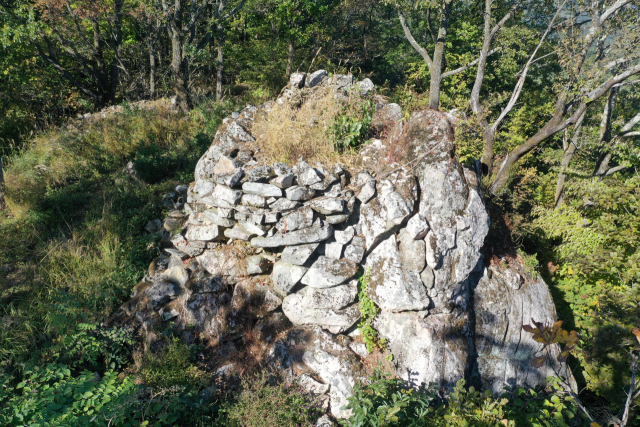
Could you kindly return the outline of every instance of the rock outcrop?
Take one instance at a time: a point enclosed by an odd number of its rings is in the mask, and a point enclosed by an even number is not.
[[[483,386],[498,393],[506,385],[540,385],[553,371],[553,365],[534,369],[528,363],[541,347],[521,331],[530,318],[544,322],[555,321],[555,309],[548,289],[542,280],[524,282],[519,274],[508,268],[484,267],[482,249],[490,221],[480,193],[477,173],[461,166],[454,154],[454,129],[447,114],[429,110],[416,113],[403,122],[400,107],[376,99],[379,108],[374,121],[381,126],[394,125],[388,141],[373,140],[361,150],[357,167],[349,169],[341,165],[311,164],[302,159],[293,165],[262,163],[255,156],[260,148],[251,130],[254,119],[270,105],[249,106],[225,119],[212,144],[197,164],[194,183],[170,196],[173,211],[161,230],[157,223],[147,225],[150,232],[163,234],[160,256],[123,310],[136,319],[152,341],[157,323],[170,320],[183,329],[194,328],[214,346],[225,348],[249,337],[257,337],[272,366],[308,384],[330,396],[330,411],[339,418],[350,414],[343,408],[355,382],[366,377],[363,360],[369,357],[356,329],[360,314],[357,298],[359,272],[368,271],[368,296],[381,310],[373,325],[388,343],[397,375],[414,384],[433,383],[448,391],[461,377],[481,381]],[[352,76],[331,76],[321,70],[310,75],[295,73],[277,103],[303,100],[299,95],[323,86],[342,96],[349,91],[357,96],[370,96],[374,86],[369,80],[354,82]]]

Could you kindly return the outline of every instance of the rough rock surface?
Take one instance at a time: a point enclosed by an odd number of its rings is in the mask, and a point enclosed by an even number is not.
[[[138,323],[149,346],[161,339],[156,332],[171,320],[186,338],[206,339],[225,373],[239,362],[239,349],[248,348],[265,357],[264,361],[293,380],[297,377],[329,402],[332,415],[344,418],[350,414],[343,409],[355,383],[368,375],[363,366],[376,366],[355,327],[360,317],[358,298],[360,271],[368,274],[367,295],[381,310],[373,325],[389,343],[395,373],[414,385],[436,383],[446,392],[462,377],[499,393],[504,385],[542,385],[553,367],[530,368],[529,362],[541,347],[522,331],[522,323],[555,321],[555,311],[549,290],[542,280],[528,280],[507,265],[485,267],[481,253],[490,224],[474,171],[463,168],[454,156],[454,128],[447,114],[429,110],[412,114],[405,122],[400,107],[372,94],[375,85],[368,79],[355,83],[352,76],[331,75],[322,70],[309,75],[296,72],[276,103],[303,103],[320,90],[333,90],[337,100],[357,95],[376,101],[375,126],[389,131],[386,140],[372,140],[361,148],[355,166],[323,165],[297,159],[297,164],[265,164],[251,123],[274,103],[248,107],[225,118],[207,152],[199,159],[191,186],[179,186],[162,201],[171,212],[165,220],[150,221],[144,230],[160,239],[160,257],[153,262],[146,277],[134,289],[133,298],[123,306],[123,312]]]

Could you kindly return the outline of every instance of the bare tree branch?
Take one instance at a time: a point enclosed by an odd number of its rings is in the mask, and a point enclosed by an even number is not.
[[[404,31],[405,36],[414,49],[421,55],[427,64],[430,70],[431,70],[433,66],[433,62],[427,51],[418,44],[411,33],[411,32],[406,23],[403,14],[398,10],[398,16],[401,24]]]
[[[467,64],[466,65],[456,69],[448,71],[442,74],[442,78],[444,78],[457,74],[466,70],[478,64],[481,60],[481,58],[480,57]],[[489,56],[499,51],[501,49],[497,48],[496,48],[488,52],[487,56]]]

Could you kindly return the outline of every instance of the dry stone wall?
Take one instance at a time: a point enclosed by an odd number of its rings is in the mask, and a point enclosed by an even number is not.
[[[244,326],[257,320],[253,332],[260,336],[271,364],[327,396],[332,415],[346,418],[350,412],[342,408],[355,382],[365,378],[363,363],[369,357],[355,327],[360,318],[357,275],[367,269],[369,277],[368,295],[381,311],[374,325],[390,346],[397,375],[412,383],[436,383],[447,390],[460,378],[474,379],[497,392],[505,385],[540,385],[553,370],[548,366],[535,370],[527,364],[541,346],[522,335],[522,322],[555,320],[555,310],[548,289],[541,280],[521,286],[522,277],[512,270],[485,269],[481,251],[490,223],[478,186],[477,173],[461,166],[454,156],[452,116],[431,110],[413,114],[408,121],[402,121],[400,107],[376,98],[378,111],[373,121],[395,124],[388,141],[374,140],[361,149],[358,168],[310,163],[301,158],[294,165],[260,163],[256,157],[256,137],[250,132],[256,116],[269,106],[249,106],[225,119],[213,142],[196,166],[195,181],[188,188],[180,187],[166,200],[176,208],[164,222],[149,223],[147,231],[163,233],[160,258],[151,265],[148,277],[134,290],[134,297],[124,308],[128,315],[135,317],[151,341],[155,324],[171,320],[185,327],[189,324],[227,352],[241,336]],[[309,75],[295,73],[277,103],[288,102],[302,91],[312,91],[314,87],[331,87],[338,95],[348,90],[370,97],[374,86],[369,80],[354,83],[352,76],[329,76],[322,70]]]

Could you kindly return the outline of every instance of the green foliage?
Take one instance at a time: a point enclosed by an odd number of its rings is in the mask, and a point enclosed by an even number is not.
[[[292,427],[304,425],[313,425],[323,412],[320,408],[320,403],[307,393],[300,386],[287,384],[276,378],[263,373],[257,376],[243,379],[240,394],[234,399],[227,401],[220,407],[218,417],[213,425],[229,427],[271,427],[275,426]]]
[[[335,149],[340,152],[356,149],[364,143],[367,137],[375,108],[375,104],[371,101],[365,101],[362,105],[354,104],[350,104],[348,110],[336,117],[331,130]],[[359,107],[354,111],[353,106]]]
[[[186,425],[208,413],[209,409],[195,391],[177,387],[161,389],[152,389],[136,385],[135,378],[131,376],[123,376],[111,370],[105,372],[103,376],[85,370],[77,376],[72,376],[72,371],[67,365],[49,364],[48,365],[27,369],[22,380],[16,385],[15,390],[11,387],[13,380],[6,376],[0,376],[0,424],[4,426],[81,427],[129,427],[150,425],[159,427],[176,425],[179,419],[182,425]]]
[[[358,324],[358,328],[362,334],[363,340],[369,353],[373,352],[375,348],[379,348],[384,351],[388,345],[384,338],[379,338],[378,333],[373,327],[373,323],[379,312],[379,310],[373,301],[368,297],[368,290],[370,275],[369,270],[366,270],[362,276],[358,280],[359,289],[358,293],[359,307],[361,314],[361,318]],[[388,357],[392,357],[390,353]]]
[[[527,254],[524,250],[518,248],[518,256],[523,260],[525,270],[534,280],[538,278],[540,267],[538,260],[535,254],[531,255]]]
[[[346,408],[351,409],[353,414],[343,425],[351,427],[405,426],[410,427],[426,426],[431,425],[427,419],[430,404],[434,401],[437,395],[433,389],[428,389],[422,386],[417,390],[408,387],[404,381],[396,378],[392,378],[378,369],[376,369],[366,385],[358,384],[354,387],[353,396],[349,398]]]
[[[91,371],[95,370],[103,372],[109,369],[118,371],[127,365],[130,359],[130,349],[135,343],[132,330],[127,328],[104,328],[94,324],[79,323],[74,329],[61,336],[48,352],[47,356],[57,359],[59,363],[64,363],[75,369],[82,367]]]
[[[146,384],[155,388],[162,388],[187,385],[198,386],[206,384],[207,380],[211,379],[209,375],[200,370],[194,362],[193,352],[194,348],[186,345],[176,338],[173,338],[165,348],[155,354],[148,353],[143,356],[141,368],[139,374],[141,380]]]
[[[347,407],[353,411],[353,415],[347,420],[343,421],[342,425],[350,427],[416,427],[420,426],[441,427],[570,427],[576,419],[576,408],[571,398],[564,396],[563,389],[557,380],[551,379],[549,383],[552,394],[543,393],[530,389],[519,388],[506,392],[502,397],[494,397],[489,391],[482,393],[471,387],[467,388],[464,380],[459,380],[445,402],[438,398],[438,392],[435,386],[427,387],[423,384],[417,389],[409,388],[404,381],[383,374],[377,369],[365,385],[359,384],[354,387],[354,395],[350,398]]]

